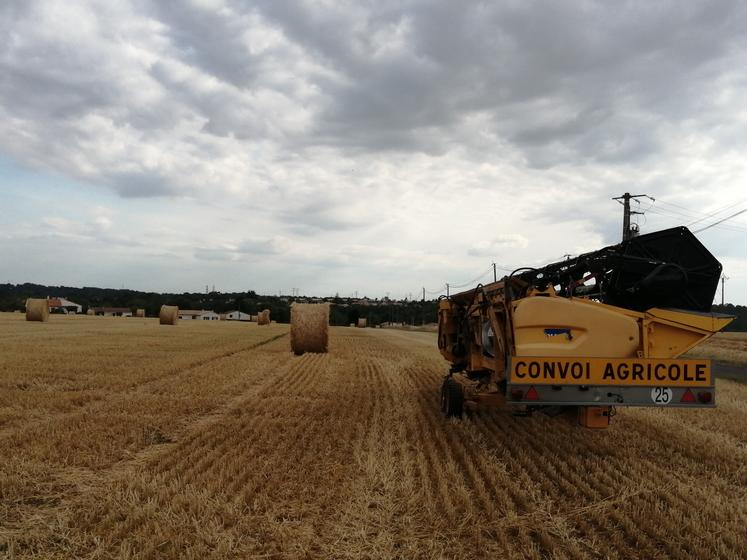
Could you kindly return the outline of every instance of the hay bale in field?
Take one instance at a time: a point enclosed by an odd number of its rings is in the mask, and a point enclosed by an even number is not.
[[[356,324],[355,323],[351,323],[350,322],[349,327],[356,327]]]
[[[265,309],[259,313],[257,317],[257,321],[258,325],[268,325],[271,323],[270,316],[270,311],[269,309]]]
[[[46,322],[49,318],[49,307],[47,299],[29,298],[26,301],[26,321],[31,321]]]
[[[135,316],[135,317],[144,318],[145,316],[145,309],[136,309]]]
[[[95,311],[91,308],[89,308],[86,313],[86,315],[90,316],[94,316],[95,315]]]
[[[159,323],[162,325],[176,325],[178,320],[179,307],[175,306],[162,305],[159,314]]]
[[[297,356],[306,352],[326,353],[328,349],[328,331],[330,307],[329,303],[315,304],[292,303],[290,311],[291,316],[290,339],[291,349]]]
[[[250,322],[258,322],[258,315],[250,315]]]
[[[357,322],[357,327],[360,328],[366,328],[367,326],[367,319],[365,318],[359,318]]]

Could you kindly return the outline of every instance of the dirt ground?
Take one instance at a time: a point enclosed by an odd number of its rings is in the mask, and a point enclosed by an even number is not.
[[[722,379],[717,382],[718,409],[619,409],[610,429],[601,432],[580,428],[569,418],[515,417],[505,410],[480,411],[460,420],[444,420],[438,408],[438,389],[446,364],[437,352],[433,333],[332,327],[329,354],[294,356],[289,350],[287,325],[258,326],[232,323],[159,326],[153,319],[54,318],[47,324],[26,323],[17,315],[0,313],[0,554],[12,558],[713,558],[741,558],[747,551],[747,384]]]

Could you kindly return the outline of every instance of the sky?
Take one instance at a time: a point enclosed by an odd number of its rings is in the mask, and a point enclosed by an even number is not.
[[[539,2],[194,0],[176,3],[155,1],[7,0],[0,3],[0,282],[125,288],[164,292],[203,291],[207,285],[221,291],[404,298],[439,295],[448,283],[453,288],[491,279],[494,261],[499,275],[519,266],[535,266],[619,242],[623,208],[611,199],[626,192],[649,195],[632,204],[642,234],[688,223],[694,231],[747,208],[747,4],[739,1],[677,2]],[[724,265],[726,302],[747,305],[747,211],[696,235]]]

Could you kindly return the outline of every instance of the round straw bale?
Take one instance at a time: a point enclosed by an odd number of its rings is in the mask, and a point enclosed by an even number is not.
[[[268,325],[271,323],[270,316],[270,310],[268,309],[264,309],[263,311],[259,312],[257,319],[258,326],[259,325]]]
[[[159,314],[159,323],[162,325],[176,325],[178,320],[178,316],[179,310],[178,306],[174,306],[162,305]]]
[[[357,323],[357,327],[362,328],[366,328],[367,326],[367,319],[365,318],[359,318]]]
[[[26,321],[33,321],[46,322],[49,318],[49,308],[47,299],[30,298],[26,300]]]
[[[139,308],[136,310],[135,317],[141,318],[144,318],[145,316],[145,309]]]
[[[290,311],[291,316],[290,339],[291,349],[295,354],[299,355],[305,352],[326,353],[328,349],[328,330],[330,307],[329,303],[315,304],[292,303]]]

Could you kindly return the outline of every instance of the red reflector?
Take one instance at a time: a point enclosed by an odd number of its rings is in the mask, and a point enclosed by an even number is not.
[[[688,388],[683,395],[681,399],[681,403],[695,403],[696,400],[694,395],[691,390],[691,389]]]
[[[713,396],[712,392],[708,391],[703,391],[705,392],[699,392],[698,395],[698,399],[701,403],[706,404],[712,402],[713,398]]]
[[[513,389],[511,392],[511,399],[515,401],[517,401],[522,399],[524,394],[523,390],[519,389]]]
[[[536,390],[532,385],[527,392],[526,391],[525,400],[539,400],[539,396]]]

